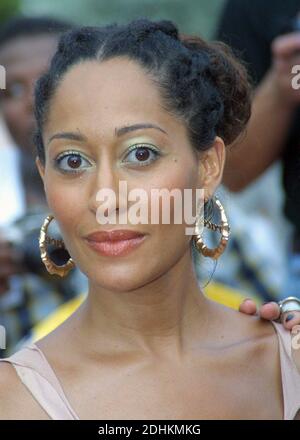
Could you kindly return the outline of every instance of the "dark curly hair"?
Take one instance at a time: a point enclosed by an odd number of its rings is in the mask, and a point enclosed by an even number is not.
[[[165,20],[155,22],[141,17],[126,24],[114,24],[101,27],[80,27],[65,33],[60,39],[57,51],[53,58],[48,72],[38,80],[35,90],[35,112],[37,123],[35,138],[39,157],[44,163],[45,157],[42,135],[43,124],[46,119],[48,106],[58,84],[71,66],[84,60],[95,59],[99,62],[120,56],[125,56],[138,62],[151,77],[160,91],[164,108],[181,119],[186,123],[188,135],[192,146],[199,151],[209,149],[216,135],[220,136],[226,144],[231,144],[243,130],[250,116],[250,88],[246,69],[235,57],[229,47],[220,42],[207,42],[200,38],[179,34],[177,27],[171,21]]]

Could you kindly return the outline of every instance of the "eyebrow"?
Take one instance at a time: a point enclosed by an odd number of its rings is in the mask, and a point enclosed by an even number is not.
[[[51,136],[48,141],[47,144],[49,144],[52,140],[57,139],[65,139],[79,141],[85,141],[87,140],[86,137],[78,133],[68,132],[60,132]]]
[[[133,125],[121,127],[122,128],[115,129],[115,135],[119,137],[129,132],[130,132],[141,129],[146,129],[153,128],[158,130],[166,134],[167,134],[167,132],[157,125],[149,123],[139,123]]]
[[[142,129],[147,129],[151,128],[156,129],[166,134],[167,134],[167,132],[157,125],[149,123],[140,123],[132,125],[121,127],[115,129],[115,136],[119,137],[128,133],[134,131]],[[78,133],[70,132],[60,132],[55,134],[50,137],[47,144],[49,144],[52,140],[57,139],[65,139],[79,141],[84,142],[82,141],[87,141],[87,138],[83,135]]]

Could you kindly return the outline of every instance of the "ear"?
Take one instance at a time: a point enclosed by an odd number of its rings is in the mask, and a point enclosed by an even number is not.
[[[35,162],[37,167],[42,180],[44,182],[45,169],[45,165],[43,164],[38,156],[36,156]]]
[[[199,179],[200,187],[204,189],[204,196],[206,200],[212,197],[216,189],[220,184],[222,180],[223,173],[225,162],[226,154],[224,141],[220,137],[216,136],[214,141],[212,145],[208,150],[201,153],[199,161]]]

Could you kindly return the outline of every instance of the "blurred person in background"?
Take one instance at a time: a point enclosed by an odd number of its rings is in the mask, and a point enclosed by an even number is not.
[[[231,280],[239,281],[239,287],[254,291],[261,296],[264,301],[281,298],[287,294],[296,296],[300,295],[300,159],[299,153],[300,137],[299,111],[300,91],[292,88],[291,82],[292,78],[291,69],[294,64],[300,64],[300,28],[298,16],[300,9],[300,0],[275,1],[271,3],[254,0],[227,0],[216,33],[216,39],[221,40],[230,45],[238,56],[245,62],[255,88],[252,115],[244,136],[228,149],[223,182],[229,190],[226,196],[235,232],[228,250],[228,259],[224,260],[216,275],[222,281],[230,284]],[[238,192],[247,188],[240,194],[234,194],[229,191]],[[281,166],[283,170],[283,180],[281,184]]]
[[[33,137],[35,126],[33,111],[33,92],[35,80],[45,71],[57,45],[58,38],[65,30],[70,29],[71,24],[49,17],[36,17],[30,18],[16,16],[1,26],[0,33],[0,64],[6,68],[6,88],[0,92],[0,108],[2,120],[5,124],[7,144],[1,145],[0,152],[0,171],[3,182],[0,189],[1,216],[0,221],[0,324],[5,327],[7,336],[6,351],[1,351],[1,357],[12,351],[20,339],[26,336],[30,329],[60,305],[80,293],[85,285],[85,279],[76,268],[63,282],[57,277],[50,278],[41,261],[38,240],[41,220],[48,211],[42,183],[34,162],[35,152]],[[59,260],[67,258],[62,251],[53,250]]]

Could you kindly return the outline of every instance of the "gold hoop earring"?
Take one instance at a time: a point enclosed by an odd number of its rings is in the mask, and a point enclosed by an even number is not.
[[[48,254],[47,248],[47,244],[53,244],[61,248],[65,249],[65,245],[63,240],[57,240],[48,236],[47,233],[48,227],[50,223],[55,217],[52,215],[48,215],[44,221],[40,231],[39,242],[39,246],[42,260],[47,270],[51,275],[55,274],[62,277],[66,276],[71,269],[75,266],[74,260],[70,257],[68,261],[63,265],[58,265],[53,262],[50,258]]]
[[[217,225],[209,221],[204,219],[204,226],[214,231],[218,231],[221,233],[221,237],[220,242],[218,246],[214,248],[208,248],[204,243],[202,238],[202,234],[197,234],[193,237],[195,245],[197,249],[203,256],[212,258],[213,259],[218,259],[225,249],[228,243],[230,232],[230,228],[224,208],[218,198],[214,197],[215,201],[220,213],[221,225]]]

